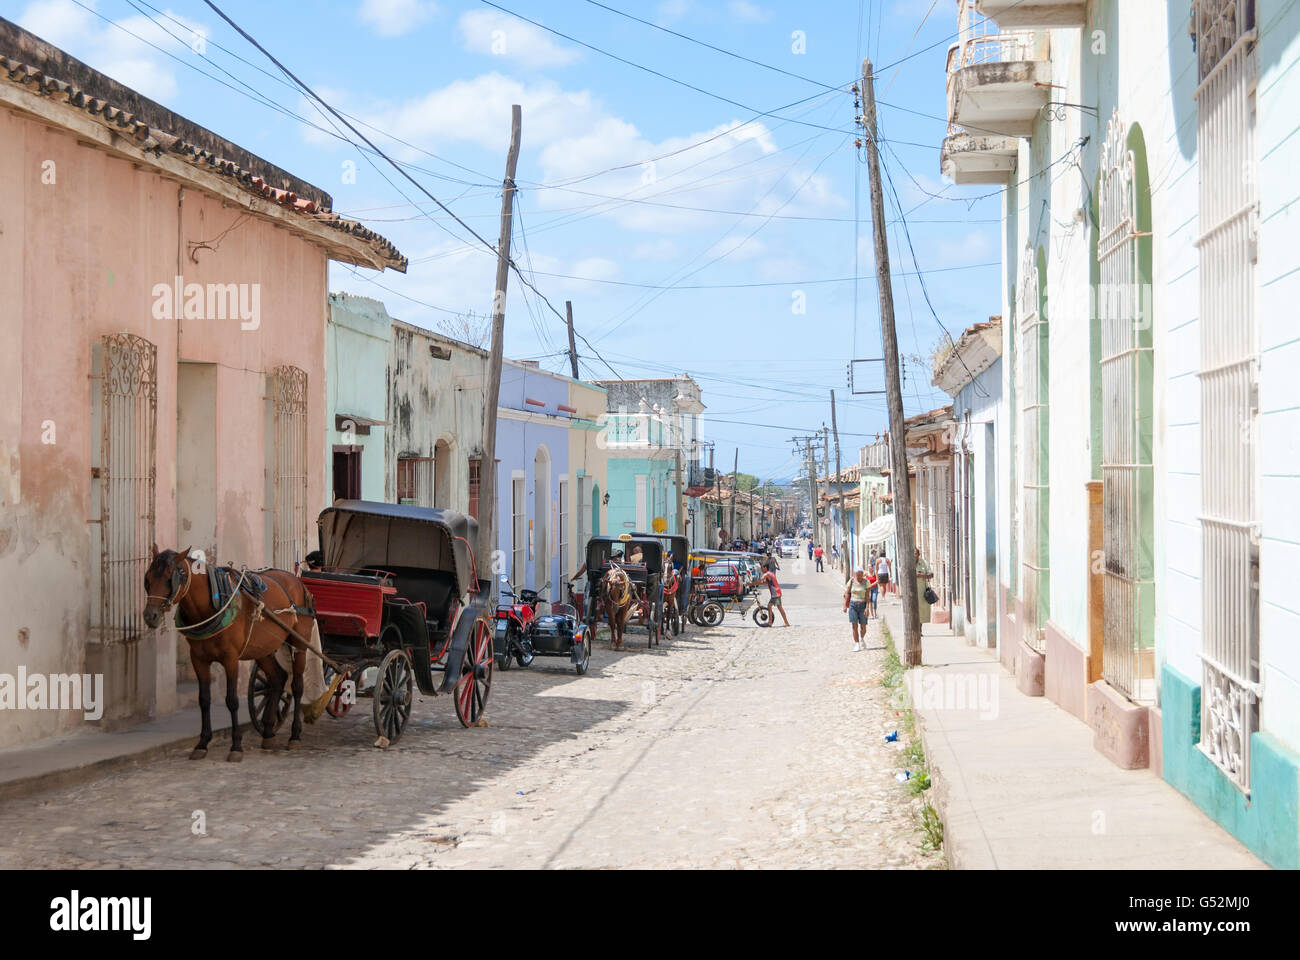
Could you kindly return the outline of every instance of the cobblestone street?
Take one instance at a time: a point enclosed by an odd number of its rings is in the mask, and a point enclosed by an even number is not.
[[[387,751],[376,750],[367,699],[340,721],[327,716],[306,731],[304,750],[260,751],[248,736],[243,764],[226,764],[220,743],[206,761],[190,762],[182,748],[173,757],[64,789],[0,803],[0,867],[722,867],[929,867],[943,864],[940,855],[922,852],[915,801],[894,778],[902,746],[883,737],[901,724],[880,681],[884,654],[875,623],[870,650],[854,654],[833,573],[796,572],[788,559],[781,573],[792,628],[761,629],[731,613],[718,629],[693,628],[647,653],[642,631],[630,631],[628,651],[616,655],[599,641],[588,677],[578,677],[559,659],[495,675],[486,728],[461,729],[448,698],[418,699],[403,739]]]

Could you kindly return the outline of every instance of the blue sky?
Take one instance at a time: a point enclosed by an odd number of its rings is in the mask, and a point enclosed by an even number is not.
[[[368,125],[360,128],[478,233],[495,243],[512,102],[524,107],[513,256],[559,311],[572,299],[578,330],[595,348],[579,343],[584,378],[643,377],[689,372],[701,382],[718,463],[730,465],[737,446],[743,471],[786,478],[796,470],[787,438],[830,424],[829,389],[836,388],[845,459],[886,426],[883,397],[846,397],[845,362],[881,354],[866,172],[853,145],[853,82],[865,55],[880,67],[876,86],[887,168],[904,210],[934,311],[952,335],[999,312],[999,196],[990,188],[955,188],[940,178],[937,152],[945,132],[945,55],[957,26],[952,0],[663,0],[601,0],[612,8],[775,68],[747,63],[581,0],[501,0],[498,6],[567,36],[560,37],[479,0],[327,0],[308,3],[219,0],[217,5],[334,107]],[[381,298],[395,317],[436,329],[460,315],[490,312],[494,256],[430,202],[385,163],[334,136],[318,111],[201,0],[0,0],[0,13],[108,74],[333,194],[335,209],[387,235],[412,262],[407,276],[333,266],[330,288]],[[944,334],[926,303],[886,184],[899,345],[905,355],[927,357]],[[566,372],[564,325],[513,276],[508,296],[506,352]],[[908,365],[905,408],[908,415],[947,403],[920,362]],[[602,50],[681,82],[666,79],[597,52]],[[855,178],[859,176],[860,228],[855,221]],[[853,282],[857,237],[857,320]]]

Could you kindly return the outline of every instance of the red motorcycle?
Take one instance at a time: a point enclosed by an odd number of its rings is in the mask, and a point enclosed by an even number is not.
[[[549,581],[539,590],[517,589],[502,575],[495,624],[494,649],[496,660],[502,670],[510,669],[512,659],[522,667],[528,667],[535,658],[531,639],[538,612],[539,598],[551,585]]]

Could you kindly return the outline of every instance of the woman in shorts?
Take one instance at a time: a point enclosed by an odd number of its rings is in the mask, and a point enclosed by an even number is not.
[[[844,610],[848,612],[854,640],[854,652],[860,652],[863,648],[862,644],[865,639],[868,620],[867,610],[869,601],[869,587],[863,569],[857,568],[852,578],[846,585],[843,598]]]

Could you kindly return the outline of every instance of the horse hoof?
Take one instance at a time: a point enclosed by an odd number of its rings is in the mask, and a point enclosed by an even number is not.
[[[303,744],[301,740],[290,740],[288,743],[288,749],[293,750],[301,748]]]
[[[207,748],[197,748],[192,751],[189,757],[190,760],[197,760],[204,759],[207,755]]]
[[[264,738],[261,742],[261,748],[265,750],[269,750],[273,748],[276,742],[274,738]]]
[[[243,752],[242,751],[231,751],[226,758],[228,763],[238,763],[242,761],[243,757]]]

